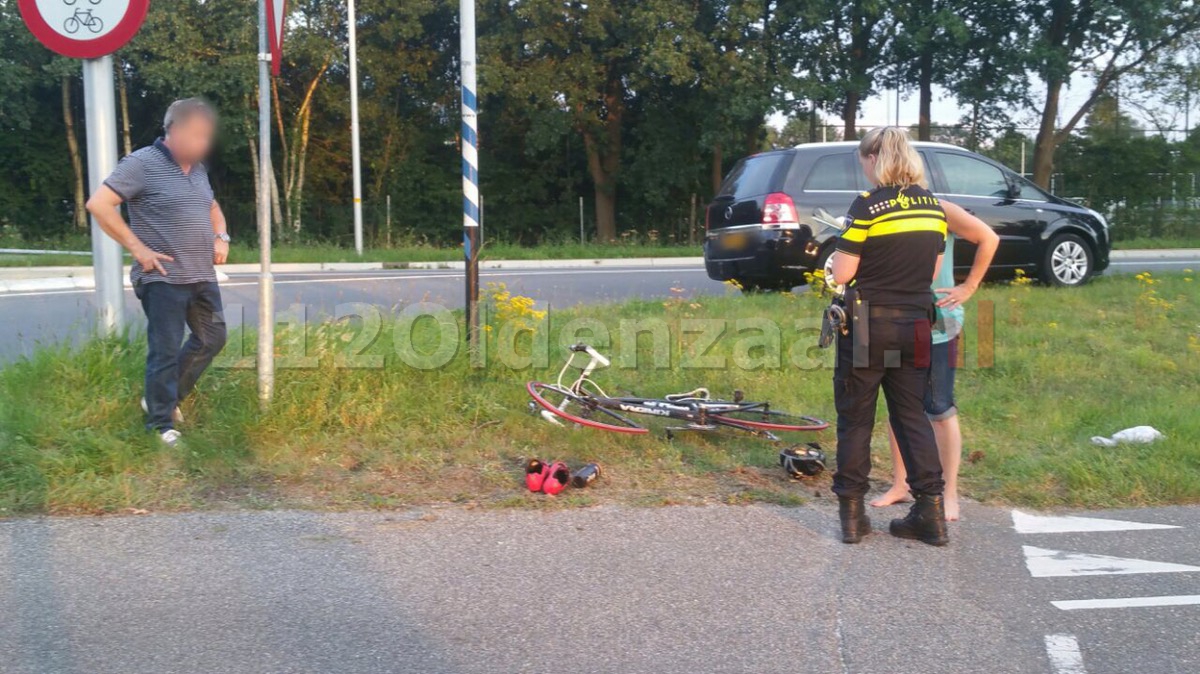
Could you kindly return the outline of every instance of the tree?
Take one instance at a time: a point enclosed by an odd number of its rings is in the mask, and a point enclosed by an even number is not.
[[[696,112],[701,128],[700,143],[696,150],[705,149],[710,153],[709,187],[714,195],[723,181],[726,155],[731,153],[735,158],[763,149],[765,119],[770,112],[781,107],[783,93],[795,87],[791,75],[791,57],[800,51],[803,40],[796,31],[801,18],[790,3],[763,2],[756,0],[708,0],[698,4],[697,30],[707,37],[711,48],[700,51],[697,63],[699,85],[689,89],[696,94]]]
[[[1027,0],[1023,5],[1022,25],[1028,26],[1033,36],[1030,55],[1034,70],[1045,86],[1034,158],[1034,182],[1048,188],[1054,165],[1055,151],[1092,109],[1114,82],[1124,74],[1154,63],[1163,53],[1180,40],[1200,28],[1200,6],[1192,0],[1050,0],[1046,2]],[[1091,79],[1088,97],[1073,111],[1062,111],[1060,105],[1063,88],[1076,77],[1087,73]],[[1069,115],[1060,127],[1057,120],[1065,112]]]
[[[809,4],[805,15],[806,23],[810,28],[795,55],[797,68],[806,72],[815,85],[810,88],[816,101],[834,101],[833,107],[841,113],[845,139],[857,139],[857,118],[862,101],[873,93],[876,76],[888,66],[886,55],[894,32],[887,24],[895,19],[889,13],[887,4],[879,0],[822,0]]]
[[[891,43],[889,57],[895,63],[886,79],[896,83],[898,89],[917,89],[919,105],[917,139],[924,141],[930,140],[932,95],[934,84],[946,85],[954,68],[963,61],[962,52],[969,42],[967,18],[961,14],[963,3],[946,0],[908,0],[892,5],[900,29]]]
[[[1026,148],[1032,145],[1031,139],[1014,128],[1009,126],[991,140],[990,144],[979,149],[983,154],[1017,171],[1023,171],[1023,159],[1026,155]]]
[[[967,124],[973,131],[965,141],[968,146],[977,147],[980,129],[988,118],[998,125],[1006,121],[1005,106],[1020,100],[1028,85],[1020,41],[1024,35],[1013,26],[1012,18],[1017,12],[1017,0],[908,0],[891,5],[899,27],[890,46],[889,59],[895,63],[885,76],[902,88],[916,89],[919,107],[916,137],[920,140],[932,140],[931,111],[934,86],[940,86],[954,94],[960,103],[971,110]]]
[[[697,77],[692,57],[701,47],[704,37],[694,32],[694,5],[678,0],[615,0],[603,3],[549,0],[528,0],[496,7],[497,29],[489,51],[500,58],[493,72],[498,83],[542,110],[559,109],[570,113],[575,130],[582,139],[594,191],[597,237],[607,242],[616,238],[617,191],[622,162],[628,106],[644,89],[662,82],[691,80]]]
[[[64,73],[61,78],[62,111],[74,182],[74,208],[73,215],[75,228],[80,231],[85,231],[88,227],[88,217],[85,208],[85,184],[82,159],[75,127],[75,116],[71,93],[73,84],[72,78]]]

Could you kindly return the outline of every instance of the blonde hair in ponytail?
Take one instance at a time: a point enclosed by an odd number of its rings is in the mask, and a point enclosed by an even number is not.
[[[882,186],[890,186],[905,187],[913,185],[927,187],[923,162],[909,142],[907,132],[898,127],[877,127],[868,132],[860,141],[858,151],[861,156],[876,155],[875,182]]]

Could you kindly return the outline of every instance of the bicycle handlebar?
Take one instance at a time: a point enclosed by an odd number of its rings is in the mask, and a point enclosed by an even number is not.
[[[598,362],[604,367],[609,367],[611,363],[610,363],[609,359],[602,355],[589,345],[580,343],[570,347],[570,351],[574,353],[582,352],[587,354],[594,360]]]

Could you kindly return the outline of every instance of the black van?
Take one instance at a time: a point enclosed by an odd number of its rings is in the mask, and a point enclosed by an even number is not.
[[[707,273],[712,280],[735,280],[746,290],[790,288],[804,283],[804,272],[822,268],[833,247],[832,234],[813,220],[813,212],[820,208],[840,217],[858,194],[871,188],[858,163],[856,142],[813,143],[754,155],[741,160],[727,176],[715,200],[707,207],[704,251]],[[918,141],[914,146],[923,159],[932,192],[959,205],[991,226],[1001,238],[988,278],[1011,277],[1019,269],[1052,285],[1079,286],[1108,266],[1111,244],[1106,219],[1096,212],[1050,194],[1009,169],[985,157],[951,145]],[[965,276],[974,258],[974,245],[960,240],[955,246],[955,271]]]

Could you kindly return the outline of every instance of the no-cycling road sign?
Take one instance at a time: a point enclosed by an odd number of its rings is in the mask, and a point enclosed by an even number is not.
[[[138,31],[145,19],[150,0],[18,0],[19,9],[26,26],[43,45],[62,56],[81,59],[92,59],[110,54],[129,42]]]

